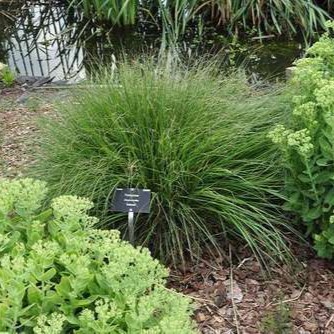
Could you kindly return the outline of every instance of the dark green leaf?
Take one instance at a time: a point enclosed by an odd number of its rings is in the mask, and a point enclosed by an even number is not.
[[[311,221],[319,218],[322,214],[322,206],[318,206],[318,207],[310,209],[303,215],[303,219],[306,221]]]

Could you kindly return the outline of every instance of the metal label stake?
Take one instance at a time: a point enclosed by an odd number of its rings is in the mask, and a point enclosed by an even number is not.
[[[128,222],[129,236],[129,240],[132,245],[133,245],[135,240],[134,239],[134,213],[133,211],[129,211],[128,214]]]
[[[129,188],[116,188],[111,206],[111,210],[117,212],[121,212],[128,213],[128,232],[129,240],[134,246],[135,238],[135,213],[150,213],[150,206],[151,192],[149,189]]]

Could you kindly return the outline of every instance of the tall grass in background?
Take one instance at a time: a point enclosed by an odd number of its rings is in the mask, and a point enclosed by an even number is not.
[[[324,28],[325,21],[329,18],[330,4],[329,0],[327,6],[320,7],[317,1],[313,0],[275,0],[269,1],[255,0],[144,0],[68,0],[71,7],[75,6],[81,8],[86,16],[90,18],[94,17],[101,20],[109,20],[112,24],[121,26],[134,24],[138,19],[140,13],[146,13],[146,19],[152,19],[155,23],[161,21],[165,29],[173,27],[174,33],[181,30],[193,20],[200,17],[204,23],[212,23],[225,29],[234,34],[241,32],[250,32],[254,29],[259,35],[268,34],[274,34],[278,35],[302,33],[306,37],[312,36],[318,31]]]
[[[221,250],[223,242],[236,239],[249,246],[260,261],[267,266],[269,258],[274,261],[287,260],[289,255],[282,229],[284,225],[280,212],[277,193],[281,182],[280,172],[277,167],[275,151],[267,137],[268,130],[285,116],[278,96],[259,91],[248,85],[245,77],[238,72],[231,75],[218,74],[209,66],[205,69],[199,67],[186,70],[175,68],[169,71],[140,64],[122,64],[113,79],[101,81],[100,85],[77,91],[73,101],[60,106],[57,119],[44,120],[41,148],[34,171],[35,175],[47,181],[53,194],[75,194],[89,197],[95,202],[102,224],[125,231],[127,226],[127,216],[108,212],[115,187],[136,187],[152,189],[153,195],[150,215],[138,215],[135,224],[135,236],[138,244],[151,246],[153,253],[163,259],[177,261],[186,257],[199,255],[205,248]]]
[[[245,31],[255,29],[259,35],[271,33],[281,35],[285,33],[295,34],[299,31],[306,37],[312,36],[316,32],[324,28],[326,20],[328,19],[328,13],[323,9],[319,7],[315,0],[274,0],[270,1],[256,0],[209,0],[202,3],[203,9],[207,6],[211,8],[211,17],[220,25],[227,26],[231,32],[236,32],[241,29]]]
[[[198,0],[189,0],[185,1],[181,0],[175,0],[169,1],[159,0],[160,15],[161,15],[163,33],[162,34],[162,45],[161,49],[164,50],[169,46],[176,47],[178,41],[180,37],[183,37],[189,24],[194,18],[196,14]]]
[[[135,24],[137,18],[139,1],[137,0],[69,0],[69,6],[81,8],[85,16],[99,20],[109,20],[112,24],[120,26],[126,26]]]

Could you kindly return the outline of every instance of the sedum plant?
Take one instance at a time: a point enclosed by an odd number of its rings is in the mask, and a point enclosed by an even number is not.
[[[190,315],[189,303],[187,299],[164,287],[168,271],[151,257],[147,249],[137,249],[125,242],[120,241],[118,232],[111,230],[97,230],[92,228],[97,219],[89,216],[86,211],[93,207],[89,200],[73,196],[62,196],[52,200],[50,209],[40,212],[40,206],[46,194],[45,183],[31,179],[13,180],[0,180],[0,331],[8,333],[20,332],[41,334],[74,333],[194,333]]]
[[[293,77],[289,85],[289,89],[292,94],[293,107],[292,118],[289,126],[279,125],[270,133],[271,139],[280,147],[286,170],[286,191],[288,198],[285,208],[298,216],[306,224],[308,233],[314,237],[315,247],[320,257],[334,258],[334,125],[334,42],[333,33],[334,23],[327,22],[327,31],[307,52],[307,57],[297,62]]]
[[[97,84],[73,93],[74,100],[61,105],[56,119],[47,119],[42,123],[43,132],[40,153],[37,158],[34,173],[48,182],[52,193],[78,194],[92,199],[97,206],[96,210],[102,224],[126,231],[127,225],[127,216],[120,214],[111,214],[109,208],[116,187],[135,187],[152,189],[151,211],[150,215],[137,215],[135,225],[135,237],[138,244],[149,246],[154,254],[164,260],[177,262],[198,258],[204,249],[221,251],[230,240],[237,240],[243,245],[248,245],[260,261],[267,266],[272,261],[289,260],[289,251],[283,231],[284,223],[279,211],[279,190],[281,186],[281,176],[276,164],[277,151],[267,136],[269,129],[281,120],[285,113],[279,96],[250,86],[242,73],[223,74],[210,65],[185,68],[171,64],[169,68],[136,63],[130,64],[124,63],[119,65],[113,77],[108,77]]]

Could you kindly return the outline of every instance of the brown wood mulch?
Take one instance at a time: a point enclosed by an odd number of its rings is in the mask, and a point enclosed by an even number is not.
[[[286,267],[273,268],[270,277],[264,273],[257,261],[250,255],[238,261],[232,265],[218,257],[214,261],[211,257],[200,262],[196,265],[172,271],[169,280],[169,286],[193,298],[195,305],[195,313],[194,317],[202,334],[230,334],[234,333],[251,334],[263,333],[268,334],[286,334],[290,333],[311,334],[334,334],[334,264],[328,261],[316,258],[313,252],[309,250],[306,255],[295,268],[294,274],[289,273]]]
[[[231,265],[224,259],[217,257],[208,257],[197,264],[180,269],[172,269],[168,285],[194,299],[195,308],[194,318],[197,322],[200,332],[206,334],[253,334],[257,333],[272,334],[294,333],[307,334],[334,334],[334,263],[316,258],[312,252],[307,251],[300,259],[301,265],[296,269],[294,275],[287,274],[287,270],[283,268],[273,268],[271,278],[264,275],[259,265],[251,255],[245,255]],[[25,103],[29,100],[34,102],[36,96],[32,95],[22,103],[20,99],[23,92],[19,89],[0,91],[0,162],[0,176],[12,177],[24,174],[25,167],[31,163],[31,153],[34,149],[34,140],[37,134],[35,122],[39,116],[52,113],[52,107],[49,97],[44,98],[42,103]],[[297,253],[300,258],[300,249]]]
[[[32,163],[32,154],[34,150],[37,137],[37,121],[40,116],[48,115],[52,113],[52,106],[50,103],[50,93],[46,91],[43,98],[39,98],[36,93],[30,93],[18,88],[16,89],[5,89],[0,92],[0,177],[9,177],[22,176],[27,167]]]

